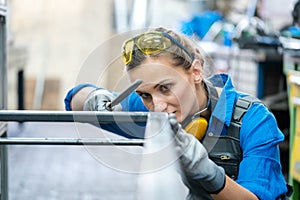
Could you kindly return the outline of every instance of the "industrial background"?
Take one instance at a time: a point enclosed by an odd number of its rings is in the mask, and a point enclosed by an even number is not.
[[[209,65],[214,69],[207,73],[224,72],[230,74],[237,89],[262,99],[275,115],[280,128],[287,138],[280,146],[283,170],[286,180],[294,186],[295,190],[294,200],[300,199],[299,189],[300,175],[300,136],[299,132],[300,82],[299,66],[300,62],[300,33],[291,28],[300,27],[300,3],[296,0],[146,0],[51,0],[0,0],[1,37],[0,102],[1,109],[16,110],[29,110],[64,111],[64,98],[68,90],[78,83],[89,81],[110,89],[121,90],[125,86],[126,78],[123,74],[123,66],[119,55],[122,42],[127,35],[144,28],[162,26],[176,30],[193,37],[205,53]],[[133,192],[138,184],[137,177],[131,174],[123,174],[106,167],[93,158],[88,150],[83,147],[55,147],[39,146],[33,147],[21,145],[0,149],[1,158],[5,159],[6,152],[8,158],[7,167],[0,158],[0,190],[8,192],[0,195],[1,200],[5,199],[6,195],[13,199],[135,199]],[[83,127],[72,124],[48,123],[0,123],[0,133],[4,136],[41,137],[52,137],[78,136],[78,130]],[[223,20],[213,19],[215,12],[221,13]],[[88,127],[88,131],[98,133],[93,127]],[[128,186],[127,179],[132,180],[132,185]],[[109,148],[102,152],[109,154]],[[7,179],[9,184],[4,184]]]
[[[200,13],[211,7],[211,1],[199,0],[167,0],[163,1],[155,0],[142,1],[126,0],[113,1],[109,0],[96,0],[86,1],[82,0],[70,1],[66,0],[62,2],[57,0],[50,1],[42,0],[38,1],[30,0],[25,2],[18,0],[11,0],[7,1],[8,9],[8,16],[7,20],[8,30],[8,58],[9,62],[8,69],[8,98],[8,108],[17,108],[15,83],[17,71],[13,60],[18,59],[19,65],[23,65],[25,76],[25,109],[63,109],[63,99],[67,90],[73,86],[83,64],[93,50],[115,35],[128,31],[146,27],[163,26],[179,30],[181,22],[192,19],[193,15]],[[262,12],[268,24],[278,30],[284,25],[291,24],[292,20],[291,12],[294,2],[290,0],[285,2],[285,9],[282,9],[282,4],[280,0],[273,1],[265,0]],[[230,17],[235,24],[247,10],[247,1],[232,0],[216,1],[226,3],[232,13]],[[120,52],[120,45],[105,46],[107,52],[114,51]],[[126,18],[126,11],[128,15],[132,15],[132,20]]]

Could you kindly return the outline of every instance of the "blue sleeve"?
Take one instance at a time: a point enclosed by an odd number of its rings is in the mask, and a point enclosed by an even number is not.
[[[90,83],[84,83],[80,84],[69,90],[64,100],[65,105],[65,109],[68,111],[69,111],[73,110],[71,108],[71,101],[74,95],[80,90],[85,87],[92,87],[96,89],[97,87],[98,89],[98,87]]]
[[[126,111],[143,111],[141,112],[148,111],[148,110],[144,105],[141,100],[141,98],[137,94],[136,92],[132,92],[128,97],[124,99],[121,103],[123,109],[121,110]],[[82,83],[69,90],[64,100],[65,105],[65,109],[68,111],[72,111],[71,106],[70,104],[73,97],[78,91],[85,87],[92,87],[96,89],[100,87],[97,86],[89,83]],[[116,95],[118,94],[116,93],[115,93]]]
[[[105,124],[101,124],[100,127],[105,130],[109,131],[118,135],[125,137],[129,139],[143,139],[145,134],[146,121],[145,123],[137,123],[129,122],[131,123],[119,122],[113,122],[111,123]]]
[[[140,111],[143,112],[147,112],[148,110],[144,105],[140,97],[136,92],[132,92],[128,97],[121,102],[123,112],[124,111],[129,111],[136,112]]]
[[[112,123],[97,125],[96,126],[100,127],[106,130],[128,138],[142,138],[144,137],[145,127],[145,123],[126,123],[112,122]],[[143,112],[148,111],[147,109],[142,102],[140,97],[138,96],[136,92],[133,92],[126,98],[121,102],[122,108],[123,111],[138,112],[138,111]],[[65,104],[65,108],[67,111],[71,111],[71,108],[70,103],[72,99],[73,96],[80,90],[85,87],[89,87],[100,88],[90,83],[84,83],[76,86],[70,90],[68,92],[64,100]]]
[[[101,128],[118,134],[127,138],[144,138],[145,129],[146,123],[113,123],[111,124],[105,124],[101,125]],[[136,112],[147,112],[148,110],[144,105],[139,96],[136,92],[132,92],[130,95],[121,102],[122,108],[123,111]]]
[[[243,158],[240,164],[239,175],[237,181],[239,184],[251,191],[260,199],[276,199],[287,191],[286,183],[282,171],[280,160],[280,154],[278,144],[284,140],[284,136],[278,127],[274,116],[263,104],[253,104],[242,119],[242,125],[240,133],[240,141],[243,152]]]

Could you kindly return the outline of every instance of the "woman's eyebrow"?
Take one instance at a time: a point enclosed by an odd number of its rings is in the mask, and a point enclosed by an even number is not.
[[[137,90],[135,91],[137,94],[144,93],[142,91]]]
[[[164,84],[166,82],[168,82],[172,80],[173,79],[166,79],[162,80],[160,82],[156,83],[157,84],[153,83],[154,84],[156,84],[152,87],[155,89],[160,86]],[[147,86],[143,86],[139,89],[138,87],[135,92],[138,93],[148,93],[146,92],[145,92],[143,88]]]
[[[162,85],[166,82],[168,82],[172,80],[170,79],[167,79],[163,80],[158,83],[153,87],[156,88],[161,85]]]

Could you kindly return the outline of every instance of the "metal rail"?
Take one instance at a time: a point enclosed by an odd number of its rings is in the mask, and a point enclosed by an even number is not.
[[[83,111],[49,111],[7,110],[0,110],[0,121],[4,121],[7,122],[11,121],[22,122],[76,122],[96,124],[103,124],[115,122],[127,122],[129,123],[146,122],[148,114],[147,112],[105,112]],[[0,137],[0,145],[91,145],[106,146],[110,145],[125,146],[144,146],[144,140],[140,139],[110,139],[88,138],[32,138],[10,137]]]
[[[86,139],[70,138],[29,138],[13,137],[10,137],[6,138],[1,138],[0,141],[0,145],[4,144],[7,145],[87,145],[108,146],[114,145],[118,146],[143,146],[144,142],[144,140],[140,139],[106,139],[90,138]]]
[[[111,123],[115,121],[122,122],[146,122],[148,113],[146,112],[108,112],[86,111],[39,111],[17,110],[0,110],[0,121],[11,121],[24,122],[28,121],[35,122],[73,122],[94,123],[96,122],[101,124]]]

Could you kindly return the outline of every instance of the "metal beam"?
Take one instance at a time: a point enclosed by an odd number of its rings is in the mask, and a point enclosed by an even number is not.
[[[84,145],[105,146],[114,146],[112,145],[121,146],[143,146],[145,142],[144,140],[140,139],[106,139],[90,138],[86,139],[74,138],[29,138],[13,137],[10,137],[6,138],[0,138],[0,145]]]
[[[98,123],[102,124],[114,122],[134,122],[132,123],[141,122],[146,122],[148,113],[146,112],[108,112],[86,111],[52,111],[20,110],[0,110],[0,121],[11,121],[24,122],[28,121],[35,122],[75,122],[94,123]]]

